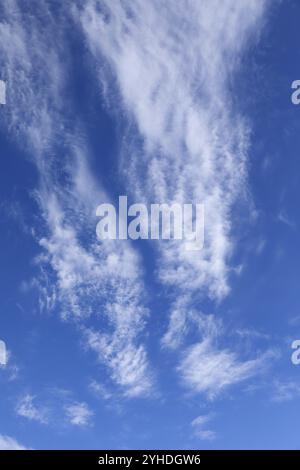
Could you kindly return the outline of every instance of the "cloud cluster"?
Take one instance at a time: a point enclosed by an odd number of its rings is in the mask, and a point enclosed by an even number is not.
[[[72,393],[67,390],[59,390],[54,389],[47,394],[46,400],[46,404],[42,403],[41,397],[38,397],[30,394],[26,394],[18,400],[15,410],[17,416],[35,422],[45,425],[52,425],[56,427],[60,424],[64,426],[69,425],[79,427],[85,427],[92,424],[94,413],[90,407],[86,402],[78,401],[73,399]]]

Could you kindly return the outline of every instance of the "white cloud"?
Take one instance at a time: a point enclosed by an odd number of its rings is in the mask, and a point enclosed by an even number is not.
[[[138,346],[133,343],[131,344],[124,338],[117,333],[111,336],[95,332],[87,329],[85,333],[89,347],[93,350],[98,353],[100,358],[104,355],[106,361],[109,365],[112,371],[112,377],[119,386],[123,387],[127,396],[134,397],[144,395],[149,395],[153,390],[153,378],[149,368],[146,352],[142,345]]]
[[[288,324],[294,327],[295,326],[299,326],[300,322],[300,315],[296,315],[289,319],[288,323],[290,323]]]
[[[17,442],[14,438],[5,435],[1,435],[0,433],[0,450],[30,450]]]
[[[18,402],[15,409],[17,415],[27,419],[33,421],[48,425],[57,429],[61,426],[63,428],[67,425],[81,426],[84,427],[92,424],[94,413],[86,402],[77,400],[73,398],[73,394],[70,390],[66,389],[52,388],[54,389],[48,389],[42,394],[47,405],[46,406],[42,405],[40,400],[38,401],[36,396],[28,394],[21,398]]]
[[[55,201],[50,204],[48,200],[48,222],[52,229],[52,236],[48,239],[41,240],[41,244],[48,253],[47,260],[51,265],[57,276],[57,294],[63,308],[63,314],[66,319],[75,315],[79,320],[83,321],[93,315],[99,316],[107,322],[102,328],[101,334],[96,331],[91,331],[81,326],[87,346],[96,352],[98,357],[109,369],[112,377],[117,384],[124,388],[124,394],[128,396],[135,396],[148,393],[152,386],[150,367],[145,347],[140,343],[139,336],[144,328],[148,313],[141,298],[144,288],[140,279],[139,260],[137,254],[126,244],[118,244],[112,241],[107,244],[93,243],[87,249],[79,243],[75,228],[63,223],[63,213]]]
[[[39,422],[43,424],[48,424],[48,411],[44,408],[35,405],[34,400],[35,402],[35,396],[27,394],[19,401],[16,407],[16,414],[29,420],[30,420]]]
[[[61,96],[63,80],[63,73],[59,64],[62,59],[63,51],[59,44],[63,43],[61,34],[64,30],[57,27],[57,23],[51,15],[46,2],[40,2],[36,7],[41,15],[28,15],[16,0],[3,0],[1,5],[3,10],[2,20],[0,24],[0,55],[3,66],[2,72],[6,82],[7,104],[1,117],[6,125],[6,129],[10,136],[22,139],[22,146],[31,151],[33,146],[36,153],[39,157],[38,162],[40,169],[45,168],[46,162],[43,157],[59,121],[59,114],[62,108]],[[49,24],[45,29],[44,20]],[[55,36],[51,31],[55,27]]]
[[[246,338],[253,339],[269,340],[270,339],[270,335],[261,332],[254,329],[250,329],[244,328],[242,329],[236,329],[235,332],[237,335],[244,339]]]
[[[201,342],[191,346],[184,351],[182,359],[178,368],[184,384],[194,392],[206,395],[209,399],[213,399],[219,395],[221,391],[228,387],[250,378],[264,371],[272,359],[276,358],[276,353],[273,351],[269,351],[255,359],[244,361],[240,360],[237,354],[225,349],[219,349],[212,343],[210,339],[206,339]]]
[[[65,406],[65,411],[68,422],[73,425],[81,427],[84,427],[89,425],[94,414],[90,409],[86,403],[82,402],[74,402]]]
[[[300,397],[300,383],[293,381],[289,381],[283,382],[285,381],[276,380],[273,385],[272,400],[272,401],[280,403],[283,402],[292,401],[292,400]]]
[[[205,337],[214,338],[224,333],[224,328],[221,319],[216,318],[213,314],[204,314],[198,310],[192,307],[188,308],[187,307],[189,300],[187,296],[183,296],[177,299],[173,306],[173,309],[170,316],[169,327],[162,339],[162,345],[172,349],[174,349],[185,344],[187,335],[192,332],[193,334],[198,333],[198,336]]]
[[[278,221],[279,221],[284,224],[290,227],[291,228],[295,229],[295,224],[286,213],[285,211],[281,210],[278,215]]]
[[[105,400],[109,400],[112,398],[112,394],[105,385],[102,384],[95,380],[92,380],[89,385],[89,389],[97,396],[102,398]]]
[[[200,438],[202,440],[214,440],[217,436],[215,431],[209,429],[208,430],[206,425],[212,420],[212,416],[210,415],[200,415],[192,421],[191,425],[194,431],[195,436]]]
[[[264,251],[266,244],[266,240],[262,239],[260,239],[258,243],[256,248],[256,252],[258,255],[262,254],[263,250]]]

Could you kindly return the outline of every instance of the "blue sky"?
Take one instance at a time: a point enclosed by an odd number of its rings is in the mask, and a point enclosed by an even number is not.
[[[9,362],[0,369],[0,448],[67,449],[214,448],[299,448],[297,414],[300,395],[300,369],[291,362],[291,342],[300,337],[300,321],[298,280],[300,255],[298,247],[300,214],[298,209],[300,108],[291,103],[291,83],[300,78],[298,42],[299,1],[193,0],[71,1],[2,1],[0,8],[0,79],[6,82],[6,104],[0,106],[0,198],[1,228],[0,339],[6,342]],[[103,242],[96,238],[96,207],[103,202],[117,203],[119,195],[127,195],[130,203],[203,203],[205,208],[205,244],[201,252],[187,253],[181,242],[116,240]]]

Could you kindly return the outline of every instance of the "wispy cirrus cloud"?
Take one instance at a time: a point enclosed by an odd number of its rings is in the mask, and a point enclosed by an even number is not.
[[[90,216],[101,201],[109,202],[109,197],[91,174],[87,147],[82,148],[82,139],[77,139],[78,121],[73,118],[70,103],[65,97],[71,56],[66,22],[71,21],[70,13],[71,2],[60,5],[58,11],[46,1],[33,2],[29,7],[16,0],[3,0],[3,20],[0,24],[0,55],[3,62],[3,78],[7,81],[8,99],[2,119],[3,128],[8,130],[10,137],[22,145],[37,168],[40,182],[36,197],[43,220],[43,230],[34,230],[34,235],[43,250],[42,255],[35,260],[41,269],[42,276],[36,283],[42,295],[40,304],[44,307],[58,305],[63,318],[76,321],[78,325],[91,317],[100,319],[103,351],[97,350],[99,359],[106,364],[117,383],[126,385],[124,380],[118,376],[119,367],[117,358],[130,352],[129,361],[132,355],[142,354],[144,376],[136,373],[144,383],[149,383],[147,350],[140,342],[140,334],[144,327],[148,312],[143,300],[143,285],[139,259],[127,243],[117,245],[95,243],[95,218]],[[92,237],[84,243],[82,239],[88,226]],[[105,345],[114,344],[116,349],[107,351]],[[35,15],[31,15],[31,8],[36,8]]]
[[[89,385],[89,390],[95,394],[95,395],[104,399],[105,400],[110,400],[112,397],[112,393],[105,385],[94,380],[91,380],[90,384]]]
[[[113,372],[112,376],[116,383],[127,390],[126,395],[130,397],[153,394],[153,385],[154,380],[152,374],[149,370],[145,349],[141,346],[138,348],[133,346],[125,339],[123,344],[120,345],[120,339],[117,335],[112,337],[100,334],[91,330],[86,330],[85,333],[89,347],[93,350],[98,353],[101,358],[104,355]]]
[[[196,256],[183,250],[180,243],[170,244],[161,250],[162,259],[158,267],[161,279],[168,284],[194,292],[203,291],[215,298],[222,298],[228,291],[228,270],[227,261],[232,249],[230,234],[232,225],[231,209],[246,182],[246,165],[249,130],[242,115],[233,112],[232,98],[227,88],[229,82],[238,66],[243,49],[253,30],[259,26],[266,2],[237,3],[233,0],[196,2],[190,1],[161,3],[157,1],[146,4],[140,0],[129,2],[99,2],[90,0],[81,13],[81,21],[94,57],[100,63],[101,81],[105,80],[103,61],[103,56],[114,71],[119,91],[119,103],[113,102],[114,106],[123,107],[129,116],[133,116],[139,131],[144,140],[142,146],[127,146],[124,165],[131,170],[126,172],[132,192],[140,199],[183,202],[203,202],[205,207],[206,227],[205,249]],[[111,88],[111,101],[115,95]],[[105,86],[107,96],[110,89]]]
[[[210,394],[254,375],[267,358],[243,362],[236,352],[214,348],[210,333],[199,343],[186,347],[185,337],[198,314],[201,323],[202,314],[197,306],[207,297],[220,302],[230,291],[228,278],[233,269],[230,258],[234,250],[234,210],[240,202],[247,200],[247,164],[251,129],[247,120],[233,103],[230,87],[238,70],[241,56],[263,23],[268,1],[237,2],[233,0],[167,2],[134,0],[130,2],[115,2],[90,0],[82,7],[74,10],[74,17],[79,17],[93,57],[98,63],[99,80],[109,108],[122,110],[126,117],[122,122],[128,137],[123,145],[120,172],[128,182],[128,192],[139,201],[181,202],[205,203],[205,248],[199,253],[188,252],[180,242],[163,243],[154,249],[157,255],[157,272],[161,284],[168,287],[174,303],[169,304],[170,316],[169,326],[162,340],[163,345],[173,348],[182,348],[183,354],[178,370],[185,383],[194,390]],[[199,336],[204,336],[207,321],[203,323]],[[211,325],[219,323],[212,317]]]
[[[271,399],[275,402],[280,403],[291,401],[300,397],[300,384],[298,381],[286,380],[287,381],[281,380],[276,380],[272,387]]]
[[[64,389],[57,389],[56,388],[46,390],[38,396],[27,393],[16,402],[15,412],[19,417],[45,425],[57,428],[60,426],[64,428],[68,426],[86,427],[93,423],[94,412],[87,402],[74,399],[73,394],[70,390]]]
[[[82,332],[85,343],[107,367],[113,380],[123,389],[126,396],[150,395],[153,391],[153,376],[143,335],[150,313],[147,307],[142,261],[137,251],[126,242],[96,243],[92,235],[87,241],[87,229],[94,234],[93,203],[109,202],[109,196],[90,170],[88,145],[84,145],[84,125],[73,118],[71,104],[63,99],[70,67],[66,20],[82,27],[98,68],[105,100],[117,110],[122,108],[126,136],[120,157],[120,174],[131,196],[140,201],[177,202],[204,202],[206,223],[205,248],[196,254],[185,250],[181,243],[164,243],[155,248],[157,276],[162,288],[168,290],[169,325],[162,338],[163,346],[182,349],[177,370],[186,386],[208,395],[254,375],[261,363],[256,359],[243,362],[235,352],[217,348],[211,339],[219,329],[219,320],[202,312],[199,306],[205,297],[219,301],[229,293],[230,257],[234,249],[233,212],[239,200],[246,199],[248,150],[250,129],[246,120],[233,103],[229,85],[234,79],[242,54],[255,31],[259,31],[268,1],[245,2],[208,0],[200,2],[185,1],[179,2],[110,1],[65,2],[55,16],[49,2],[33,2],[42,15],[28,15],[21,2],[4,0],[5,21],[0,24],[1,52],[9,98],[4,121],[14,138],[26,139],[26,147],[39,172],[40,185],[36,195],[44,222],[44,231],[34,234],[44,252],[37,260],[48,282],[42,285],[45,305],[58,301],[64,319],[74,320]],[[201,342],[187,345],[188,333],[195,323]],[[92,318],[98,323],[91,328],[85,323]],[[224,361],[225,371],[218,365]]]
[[[9,436],[0,434],[0,450],[30,450],[30,449],[21,444],[15,439]]]
[[[208,429],[207,424],[212,420],[213,416],[208,414],[209,415],[201,415],[195,418],[191,423],[195,436],[201,439],[202,440],[208,440],[210,441],[216,439],[217,435],[215,431]]]
[[[260,355],[255,359],[242,361],[237,354],[227,349],[220,349],[213,343],[211,339],[204,339],[203,341],[192,345],[185,350],[178,368],[184,384],[195,393],[200,393],[205,395],[211,400],[217,397],[226,388],[250,378],[265,371],[269,366],[277,357],[276,351],[270,350]]]

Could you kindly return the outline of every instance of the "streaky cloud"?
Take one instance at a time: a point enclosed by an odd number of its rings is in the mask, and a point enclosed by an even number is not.
[[[169,326],[162,339],[163,347],[182,348],[184,357],[177,369],[184,382],[194,390],[211,394],[215,388],[217,393],[226,386],[246,379],[254,375],[259,368],[260,360],[242,361],[235,352],[214,349],[211,335],[199,306],[204,298],[219,302],[230,292],[229,275],[234,269],[230,262],[235,248],[234,235],[235,208],[242,202],[247,203],[247,169],[251,129],[247,119],[234,104],[229,86],[239,69],[241,59],[249,44],[257,38],[266,16],[268,1],[237,2],[233,0],[175,1],[102,1],[90,0],[83,6],[74,10],[74,16],[81,22],[93,59],[98,65],[99,82],[109,108],[122,110],[124,129],[128,129],[120,160],[120,172],[128,183],[128,193],[138,201],[173,203],[203,203],[205,210],[205,247],[197,254],[185,250],[183,244],[177,241],[155,247],[157,272],[161,285],[168,288],[171,297]],[[200,324],[199,333],[203,342],[190,347],[186,347],[186,336],[198,315]],[[211,318],[210,324],[218,330],[218,319]]]

